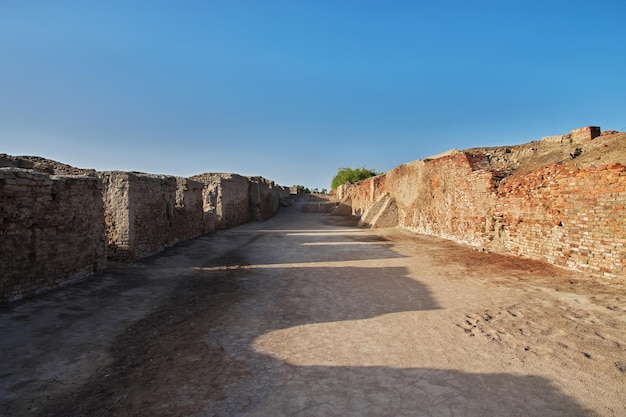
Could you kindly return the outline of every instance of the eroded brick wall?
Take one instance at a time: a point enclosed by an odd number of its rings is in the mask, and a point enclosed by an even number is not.
[[[488,165],[487,156],[457,152],[434,160],[416,161],[398,167],[383,175],[339,188],[338,193],[344,203],[350,205],[353,214],[359,215],[372,206],[385,193],[394,198],[397,206],[399,226],[417,233],[436,236],[482,248],[544,260],[557,265],[598,275],[626,278],[625,262],[626,256],[626,166],[617,163],[582,169],[571,166],[553,165],[525,174],[514,175],[501,180],[502,175],[484,168]]]
[[[626,166],[617,163],[582,169],[559,165],[552,165],[523,176],[519,175],[504,179],[498,189],[495,210],[497,221],[495,239],[511,253],[547,260],[554,264],[599,275],[626,277]]]
[[[55,176],[26,169],[14,168],[0,168],[0,249],[1,255],[0,272],[0,299],[11,299],[53,288],[66,283],[79,280],[103,268],[106,260],[105,228],[103,220],[104,212],[101,183],[97,177],[75,176]]]
[[[252,220],[261,221],[265,220],[274,215],[279,208],[281,190],[276,186],[274,182],[258,176],[256,177],[248,177],[249,185],[249,197],[250,215]]]
[[[473,157],[463,152],[457,152],[429,161],[416,161],[397,167],[385,174],[362,181],[353,186],[348,186],[344,192],[350,196],[354,215],[360,215],[384,194],[388,194],[395,199],[398,212],[398,222],[400,227],[417,233],[442,237],[477,246],[485,245],[489,241],[491,222],[493,176],[491,172],[474,168]]]
[[[214,211],[216,218],[216,229],[226,229],[240,225],[251,220],[249,197],[249,183],[248,178],[237,174],[225,173],[204,173],[190,178],[204,184],[203,197],[202,196],[204,211]]]
[[[202,208],[202,196],[203,184],[186,178],[158,175],[112,171],[101,174],[104,185],[105,216],[108,232],[109,259],[127,260],[150,255],[179,241],[193,238],[202,235],[205,229],[205,219]]]
[[[288,188],[277,186],[274,182],[261,177],[245,177],[237,174],[225,173],[206,173],[190,177],[194,180],[205,184],[202,193],[203,211],[215,213],[215,229],[225,229],[237,226],[253,220],[265,220],[275,214],[279,208],[281,197],[288,197]]]
[[[0,300],[36,293],[78,279],[104,268],[106,259],[131,260],[153,254],[180,241],[187,240],[216,230],[230,228],[252,220],[265,220],[278,210],[280,195],[288,191],[261,177],[248,178],[235,174],[202,174],[197,179],[119,171],[99,172],[75,168],[43,158],[0,156],[0,181],[0,251]],[[49,175],[58,172],[75,172],[83,175]],[[21,167],[45,169],[46,173]]]

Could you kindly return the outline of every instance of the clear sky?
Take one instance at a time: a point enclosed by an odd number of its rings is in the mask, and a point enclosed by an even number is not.
[[[0,153],[42,156],[84,168],[129,170],[186,176],[204,172],[234,172],[246,175],[260,175],[284,185],[302,184],[310,188],[327,188],[339,167],[365,167],[382,171],[453,148],[518,144],[588,125],[599,125],[603,129],[626,130],[626,0],[422,1],[291,0],[287,1],[165,1],[111,0],[42,1],[0,0]]]

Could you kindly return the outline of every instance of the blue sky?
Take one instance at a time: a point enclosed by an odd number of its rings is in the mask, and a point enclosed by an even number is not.
[[[0,1],[0,153],[38,155],[85,168],[130,170],[186,176],[204,172],[229,172],[263,176],[284,185],[301,184],[311,188],[328,188],[338,168],[364,166],[382,171],[453,148],[518,144],[588,125],[600,125],[603,129],[626,130],[626,1],[351,1],[85,1]]]

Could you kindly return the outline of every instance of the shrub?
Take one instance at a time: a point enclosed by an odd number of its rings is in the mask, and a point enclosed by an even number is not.
[[[339,168],[337,173],[332,182],[331,187],[334,191],[339,185],[345,184],[346,182],[355,183],[362,180],[373,176],[380,175],[380,173],[374,170],[368,169],[364,167],[357,168],[353,169],[349,167]]]

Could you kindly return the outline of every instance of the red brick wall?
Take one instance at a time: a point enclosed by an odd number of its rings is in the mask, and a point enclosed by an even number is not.
[[[362,181],[356,185],[348,187],[347,192],[352,199],[353,213],[360,214],[382,195],[388,193],[396,200],[400,227],[422,234],[438,236],[478,246],[487,245],[490,234],[488,230],[491,226],[492,190],[493,182],[491,173],[483,170],[473,170],[469,156],[461,152],[430,161],[416,161],[398,167],[383,175]]]
[[[554,264],[599,275],[626,277],[626,239],[626,167],[618,163],[579,170],[573,167],[553,165],[524,176],[514,176],[503,180],[497,192],[496,215],[502,218],[499,232],[505,248],[512,253],[542,259]]]
[[[626,166],[618,164],[580,169],[574,167],[554,165],[539,169],[529,174],[510,176],[499,182],[493,172],[479,168],[488,166],[483,157],[458,152],[451,155],[428,161],[415,161],[398,167],[381,176],[347,186],[342,192],[352,203],[352,214],[362,214],[381,194],[388,193],[396,200],[400,227],[417,233],[441,237],[477,247],[545,260],[553,264],[598,275],[613,277],[626,277]]]

